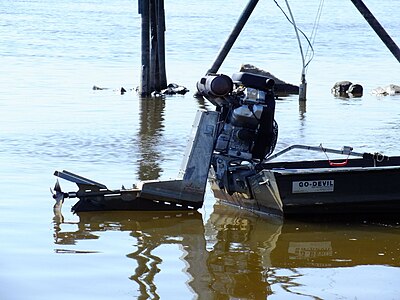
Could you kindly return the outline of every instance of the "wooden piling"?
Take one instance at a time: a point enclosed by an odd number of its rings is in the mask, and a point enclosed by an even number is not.
[[[141,14],[141,77],[140,81],[139,92],[141,96],[145,96],[150,94],[150,85],[149,81],[150,75],[150,34],[149,30],[150,26],[149,27],[150,17],[150,6],[148,0],[139,0],[139,14]]]
[[[157,55],[158,42],[157,37],[157,30],[156,7],[156,0],[149,0],[150,4],[150,81],[149,79],[150,85],[150,90],[153,91],[157,90],[157,86],[159,85],[158,75],[158,69],[157,64],[158,60]]]
[[[165,25],[164,0],[139,0],[139,14],[141,14],[141,80],[139,90],[140,96],[149,96],[154,91],[160,91],[166,88],[167,84],[165,62]]]
[[[157,0],[158,3],[157,8],[158,6],[157,21],[157,31],[158,49],[157,47],[158,53],[158,59],[160,87],[161,89],[165,89],[167,86],[166,70],[165,51],[165,32],[166,28],[165,23],[165,15],[164,0]]]

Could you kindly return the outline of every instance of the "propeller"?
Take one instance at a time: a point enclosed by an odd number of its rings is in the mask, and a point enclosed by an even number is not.
[[[54,206],[54,209],[61,209],[61,207],[64,201],[65,195],[62,191],[58,179],[57,180],[53,189],[50,188],[50,190],[52,194],[53,200],[54,198],[56,202]]]

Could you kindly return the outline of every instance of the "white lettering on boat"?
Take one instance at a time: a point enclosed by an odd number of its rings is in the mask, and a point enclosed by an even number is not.
[[[334,190],[334,180],[312,180],[310,181],[293,181],[292,184],[292,193],[308,193],[327,192],[333,192]]]

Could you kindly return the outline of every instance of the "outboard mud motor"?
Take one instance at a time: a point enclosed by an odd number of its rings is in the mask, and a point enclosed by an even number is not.
[[[53,192],[53,197],[56,201],[55,210],[60,210],[65,198],[80,198],[72,208],[73,212],[92,211],[119,210],[194,210],[202,207],[209,173],[215,171],[215,182],[219,188],[230,194],[237,192],[242,193],[246,199],[250,198],[253,189],[249,186],[249,176],[256,174],[257,166],[273,151],[276,142],[278,129],[274,118],[275,100],[272,92],[274,81],[266,77],[245,73],[236,73],[231,78],[225,75],[212,75],[202,78],[198,83],[198,91],[216,106],[216,111],[199,111],[196,115],[190,136],[179,173],[176,179],[164,181],[143,181],[129,189],[109,189],[105,185],[65,170],[53,173],[58,177],[77,184],[78,191],[66,193],[62,192],[60,185],[56,182]]]
[[[274,80],[267,77],[249,73],[242,72],[233,74],[232,78],[225,75],[209,75],[202,78],[197,84],[198,91],[214,105],[220,114],[219,119],[212,163],[215,174],[215,178],[220,188],[224,188],[230,194],[237,192],[249,194],[249,190],[246,183],[246,177],[255,174],[255,166],[272,153],[276,144],[278,133],[278,125],[274,119],[275,105],[275,97],[273,92]]]

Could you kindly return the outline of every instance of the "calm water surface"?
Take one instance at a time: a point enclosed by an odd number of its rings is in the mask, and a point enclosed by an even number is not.
[[[135,0],[101,1],[2,0],[0,4],[0,61],[2,68],[0,84],[0,242],[0,299],[266,299],[400,299],[400,220],[321,222],[284,220],[262,217],[216,203],[211,193],[207,192],[204,208],[194,213],[89,213],[74,215],[68,210],[75,202],[67,199],[61,214],[54,215],[49,188],[55,184],[54,170],[66,169],[115,188],[146,179],[167,179],[176,177],[196,109],[212,107],[207,103],[200,103],[192,97],[196,81],[210,66],[219,48],[228,35],[247,1],[166,1],[167,27],[167,61],[168,81],[184,85],[192,91],[188,95],[158,99],[140,100],[132,90],[121,96],[117,90],[122,86],[129,90],[138,86],[140,65],[140,21]],[[400,96],[376,97],[369,93],[372,89],[393,83],[400,85],[400,66],[349,1],[326,1],[314,47],[315,57],[307,71],[308,97],[307,105],[299,105],[296,95],[278,100],[276,115],[280,130],[277,148],[281,149],[293,143],[338,148],[348,144],[358,151],[380,151],[388,155],[400,154]],[[238,70],[242,63],[250,63],[270,71],[284,80],[297,84],[300,78],[301,61],[293,29],[271,0],[260,2],[220,71],[229,75]],[[400,44],[400,20],[395,12],[399,9],[397,1],[365,0],[365,4],[370,8],[396,42]],[[297,23],[307,34],[311,33],[319,1],[291,1]],[[365,96],[355,99],[336,99],[329,93],[333,83],[348,80],[364,85]],[[311,154],[294,152],[284,159],[308,158]],[[76,187],[66,182],[60,182],[64,190],[71,191]],[[92,85],[110,88],[103,91],[92,91]]]

